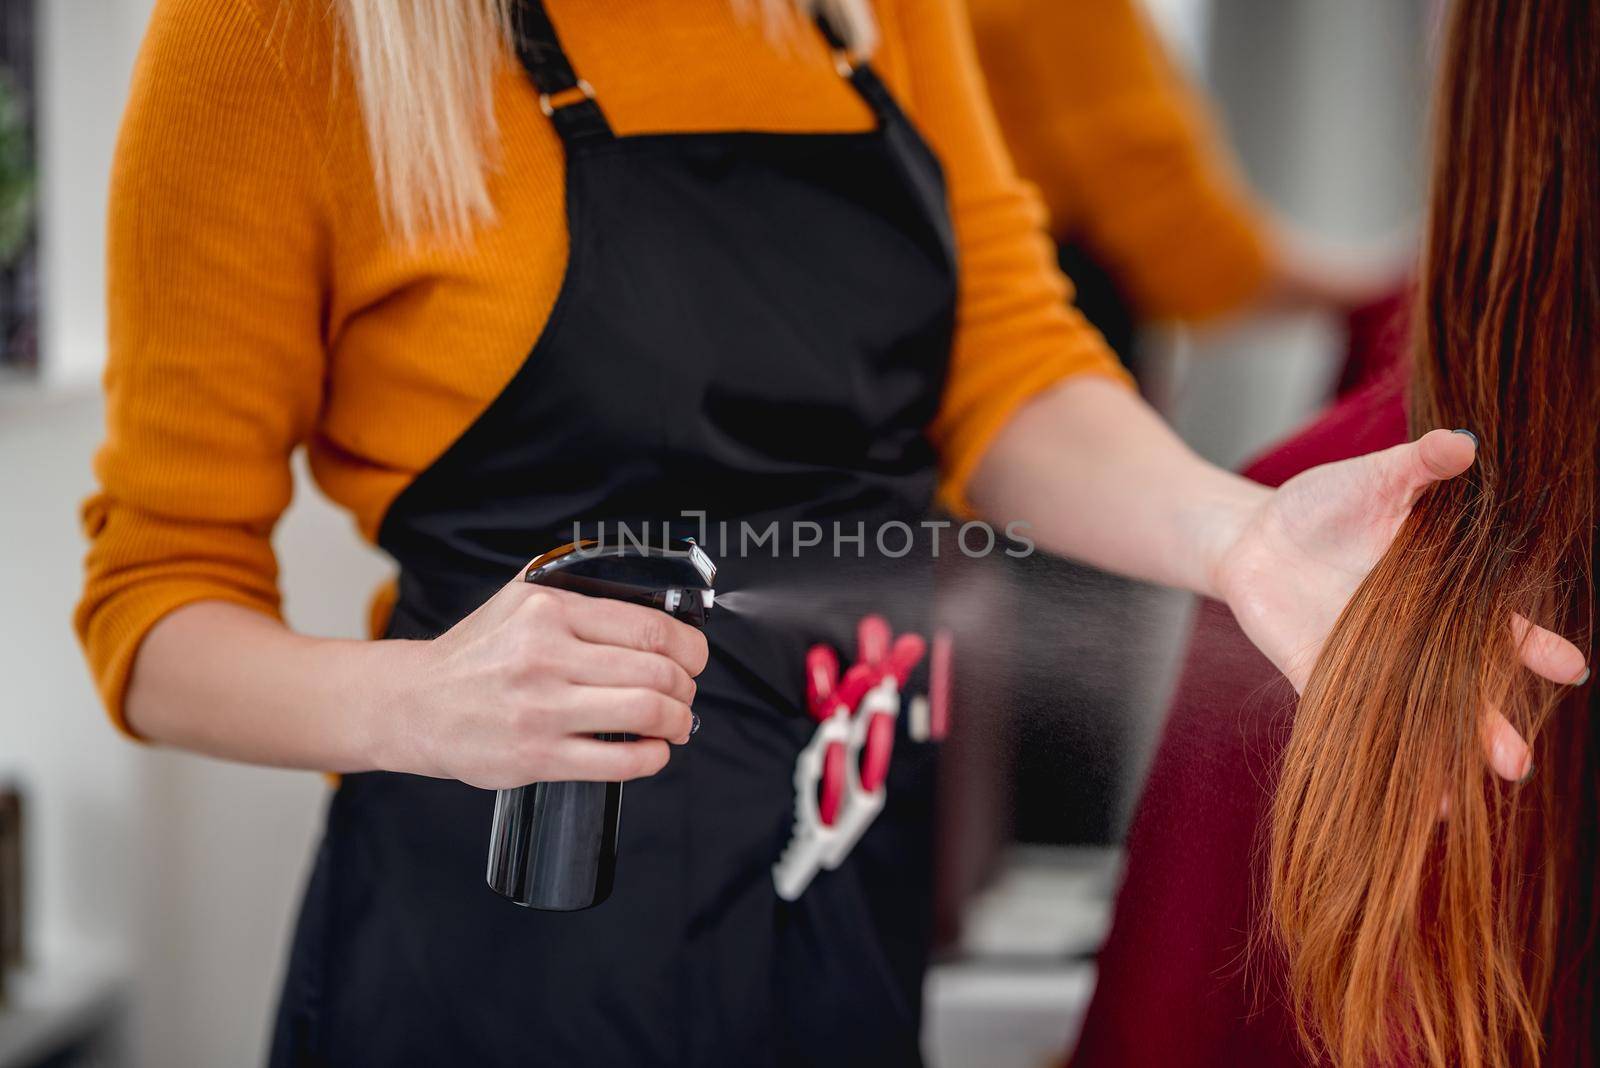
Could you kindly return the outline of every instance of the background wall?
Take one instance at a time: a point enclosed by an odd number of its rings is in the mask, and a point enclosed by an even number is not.
[[[101,433],[101,409],[93,391],[0,400],[0,501],[5,501],[0,550],[0,778],[16,778],[28,788],[30,950],[34,975],[25,976],[45,1002],[80,999],[109,983],[123,985],[133,1000],[131,1043],[139,1065],[222,1066],[254,1064],[274,1000],[281,957],[327,788],[318,775],[251,768],[135,746],[113,733],[97,703],[70,630],[70,610],[79,585],[82,547],[75,520],[76,503],[91,490],[90,457]],[[366,598],[387,571],[382,560],[359,545],[345,516],[311,493],[300,492],[278,533],[287,611],[294,626],[309,633],[354,637],[363,631]]]
[[[128,78],[154,0],[34,0],[42,39],[38,85],[42,260],[43,373],[47,386],[77,387],[97,380],[104,359],[104,265],[105,217],[110,163]]]
[[[1401,0],[1213,0],[1207,22],[1204,74],[1252,184],[1278,212],[1312,235],[1356,249],[1378,247],[1401,251],[1417,226],[1425,107],[1430,72],[1426,61],[1426,4]],[[1187,368],[1172,415],[1177,428],[1203,455],[1231,468],[1300,423],[1323,398],[1342,341],[1335,324],[1303,315],[1189,339],[1183,347]]]
[[[1201,42],[1199,74],[1208,86],[1250,183],[1270,208],[1307,236],[1362,257],[1379,254],[1401,264],[1419,225],[1430,67],[1427,63],[1430,3],[1401,0],[1212,0],[1203,7],[1203,29],[1184,38]],[[1177,386],[1167,413],[1177,430],[1200,454],[1227,468],[1239,468],[1269,444],[1290,433],[1322,405],[1343,356],[1343,325],[1315,314],[1258,319],[1223,330],[1173,336],[1171,375]],[[1134,737],[1154,743],[1166,705],[1165,689]],[[1147,762],[1134,760],[1130,795],[1137,791]]]

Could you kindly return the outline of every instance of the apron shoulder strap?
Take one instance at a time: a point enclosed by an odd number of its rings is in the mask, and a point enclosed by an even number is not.
[[[883,124],[903,120],[903,115],[889,88],[883,82],[867,59],[854,57],[845,44],[843,36],[837,32],[830,19],[827,5],[819,5],[815,23],[832,52],[835,67],[839,74],[852,85]]]
[[[539,92],[539,105],[566,144],[610,139],[614,136],[592,86],[575,72],[542,0],[514,0],[511,10],[513,36],[519,61]],[[853,59],[825,14],[819,14],[815,22],[832,50],[838,72],[850,82],[883,123],[903,118],[892,94],[867,61]]]
[[[511,5],[512,31],[519,61],[539,92],[539,106],[568,146],[584,141],[607,140],[613,136],[610,125],[596,99],[593,87],[574,71],[542,0],[517,0]]]

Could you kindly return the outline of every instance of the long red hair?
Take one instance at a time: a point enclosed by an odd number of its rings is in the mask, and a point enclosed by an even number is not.
[[[1270,923],[1287,963],[1288,987],[1304,1038],[1318,1060],[1343,1068],[1396,1065],[1469,1068],[1593,1064],[1600,1031],[1594,964],[1600,747],[1589,689],[1543,683],[1518,665],[1514,613],[1592,647],[1600,366],[1600,4],[1591,0],[1453,0],[1437,101],[1437,130],[1414,348],[1412,428],[1469,427],[1481,441],[1472,471],[1429,490],[1339,619],[1302,697],[1270,815]],[[1520,786],[1498,780],[1483,759],[1478,710],[1497,706],[1532,745],[1536,771]]]

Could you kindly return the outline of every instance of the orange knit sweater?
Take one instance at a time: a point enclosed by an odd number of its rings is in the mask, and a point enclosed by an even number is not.
[[[115,163],[111,204],[107,437],[95,464],[101,490],[83,506],[88,581],[75,620],[102,693],[116,720],[140,640],[163,615],[186,603],[215,598],[274,614],[279,610],[271,532],[291,493],[290,453],[304,445],[317,484],[373,538],[389,502],[483,410],[535,344],[556,295],[566,260],[563,151],[523,75],[509,62],[498,78],[496,106],[503,143],[491,185],[499,216],[468,248],[399,249],[380,224],[358,108],[325,0],[159,0],[137,68]],[[960,0],[877,0],[884,41],[875,63],[945,163],[962,269],[952,375],[931,433],[943,457],[946,499],[954,503],[990,440],[1020,402],[1067,375],[1120,372],[1098,336],[1070,309],[1043,230],[1040,205],[1014,174],[988,105]],[[747,129],[805,131],[866,129],[872,117],[811,35],[775,48],[758,25],[740,21],[727,0],[549,0],[576,68],[593,84],[618,133]]]
[[[1198,321],[1234,311],[1263,290],[1269,265],[1266,219],[1239,178],[1205,106],[1176,71],[1133,0],[968,0],[979,55],[998,118],[1019,173],[1041,190],[1056,237],[1080,242],[1108,268],[1144,316]]]

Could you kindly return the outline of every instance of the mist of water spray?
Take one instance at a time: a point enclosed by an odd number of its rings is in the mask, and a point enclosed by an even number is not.
[[[1160,735],[1182,657],[1194,633],[1191,598],[1052,559],[1007,560],[954,558],[936,560],[934,583],[899,581],[892,571],[855,566],[852,560],[802,581],[789,575],[747,576],[753,585],[718,593],[717,605],[753,625],[835,635],[842,657],[853,657],[853,628],[865,610],[881,612],[898,628],[947,631],[953,639],[955,692],[951,713],[956,730],[977,739],[976,748],[1016,753],[1039,773],[1090,783],[1074,797],[1107,797],[1114,835],[1124,827],[1154,745]],[[1225,607],[1214,605],[1199,617],[1203,664],[1184,681],[1192,700],[1217,692],[1218,731],[1257,732],[1269,704],[1283,705],[1282,688],[1267,686],[1245,707],[1239,707],[1235,678],[1276,677],[1234,627]]]
[[[901,626],[949,631],[962,663],[988,665],[1013,680],[1071,677],[1074,690],[1102,693],[1151,686],[1152,676],[1163,676],[1162,657],[1144,655],[1152,645],[1166,647],[1168,663],[1186,616],[1183,597],[1057,562],[1020,567],[1014,562],[960,559],[938,565],[934,583],[899,581],[894,573],[845,566],[830,574],[730,590],[717,595],[716,606],[758,625],[850,633],[865,610],[876,611]]]
[[[1165,716],[1182,656],[1191,638],[1191,598],[1055,560],[938,560],[934,585],[899,582],[891,572],[843,566],[804,583],[790,577],[718,594],[717,605],[755,625],[836,634],[842,656],[854,656],[852,633],[866,603],[899,627],[950,633],[955,655],[953,718],[960,730],[1003,747],[1023,746],[1052,773],[1100,784],[1119,827],[1126,819]],[[1188,685],[1261,672],[1260,657],[1238,639],[1209,645],[1211,662]],[[1222,698],[1217,713],[1241,730],[1248,713]],[[1225,608],[1201,617],[1209,631],[1233,628]]]

